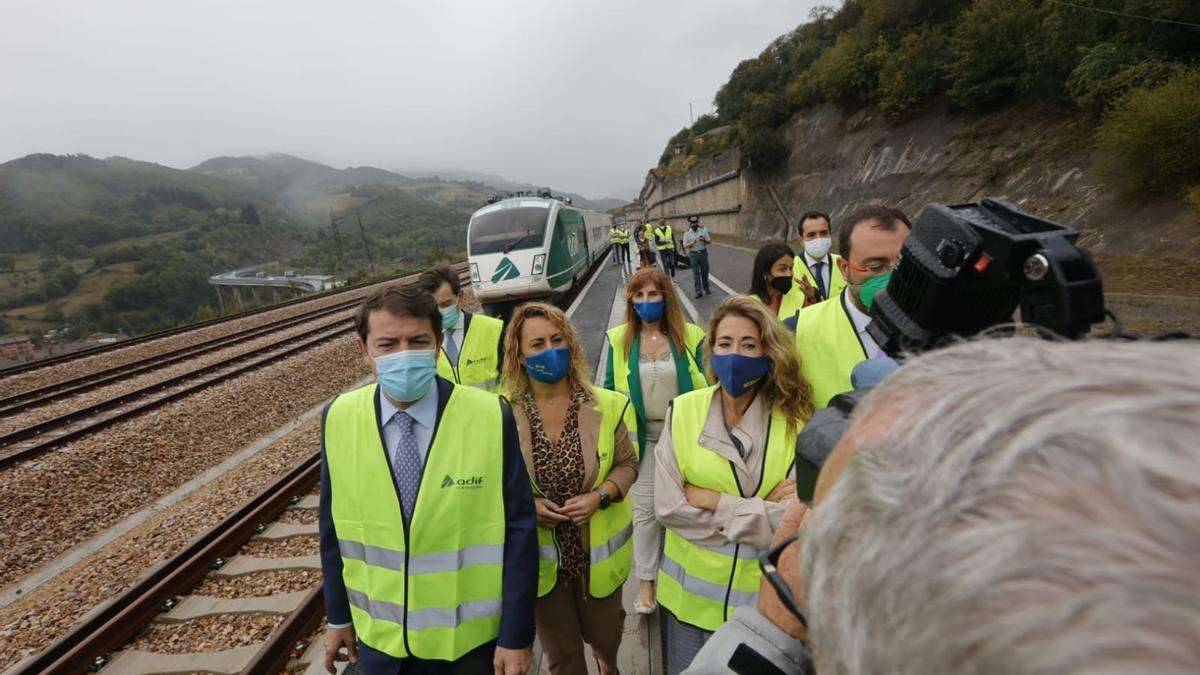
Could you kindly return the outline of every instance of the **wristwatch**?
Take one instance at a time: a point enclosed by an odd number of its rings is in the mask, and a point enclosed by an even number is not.
[[[611,503],[611,496],[601,487],[599,487],[592,490],[599,495],[601,500],[599,508],[602,510],[607,509]]]

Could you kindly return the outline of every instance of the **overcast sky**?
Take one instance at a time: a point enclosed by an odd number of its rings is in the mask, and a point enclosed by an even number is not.
[[[244,0],[18,0],[6,2],[0,26],[0,162],[35,152],[120,155],[185,169],[213,156],[285,152],[338,166],[369,165],[392,169],[457,168],[485,172],[595,197],[633,197],[670,136],[689,123],[689,101],[697,116],[712,109],[713,95],[739,61],[757,55],[770,41],[806,20],[817,0],[524,0],[507,2]]]

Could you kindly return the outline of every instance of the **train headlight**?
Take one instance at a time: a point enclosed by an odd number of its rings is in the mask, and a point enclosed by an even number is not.
[[[532,267],[532,275],[539,275],[543,273],[544,269],[546,256],[543,254],[539,254],[534,257]]]
[[[469,265],[471,279],[473,283],[477,284],[481,283],[481,279],[477,263],[472,262]]]

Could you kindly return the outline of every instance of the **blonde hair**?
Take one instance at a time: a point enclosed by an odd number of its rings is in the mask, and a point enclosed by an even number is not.
[[[520,306],[514,311],[505,331],[503,367],[501,374],[503,389],[510,400],[518,401],[529,391],[529,377],[522,363],[521,340],[524,324],[528,319],[538,317],[545,318],[561,331],[570,353],[570,366],[567,376],[573,385],[580,386],[590,393],[590,378],[586,357],[577,331],[561,309],[549,304],[540,302],[530,302]]]
[[[634,307],[633,298],[637,291],[647,284],[652,284],[662,293],[665,303],[663,316],[660,322],[665,333],[677,353],[684,354],[689,350],[684,338],[686,322],[683,316],[681,305],[673,285],[665,273],[657,267],[639,269],[628,278],[625,294],[626,304],[624,323],[627,327],[623,348],[627,361],[631,352],[634,339],[640,333],[643,323]]]
[[[744,295],[732,295],[725,299],[713,312],[705,343],[705,355],[708,360],[708,373],[713,373],[711,362],[714,352],[718,326],[723,319],[729,316],[739,316],[753,321],[760,329],[760,347],[770,366],[768,373],[761,390],[773,407],[777,407],[787,417],[789,433],[794,433],[798,427],[798,422],[807,422],[815,410],[811,386],[802,375],[800,357],[796,349],[794,340],[778,320],[761,301]]]

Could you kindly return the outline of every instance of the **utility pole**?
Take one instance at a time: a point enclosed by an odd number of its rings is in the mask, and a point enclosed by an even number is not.
[[[356,216],[365,251],[368,258],[369,266],[371,274],[375,273],[373,258],[370,247],[361,218],[360,212],[356,208]]]
[[[334,272],[335,274],[344,267],[343,259],[343,252],[338,220],[333,211],[332,207],[330,207],[330,226],[334,242],[335,252],[335,265]]]
[[[693,107],[691,102],[689,102],[689,115],[691,120],[691,124],[694,125],[695,120],[694,116]]]

